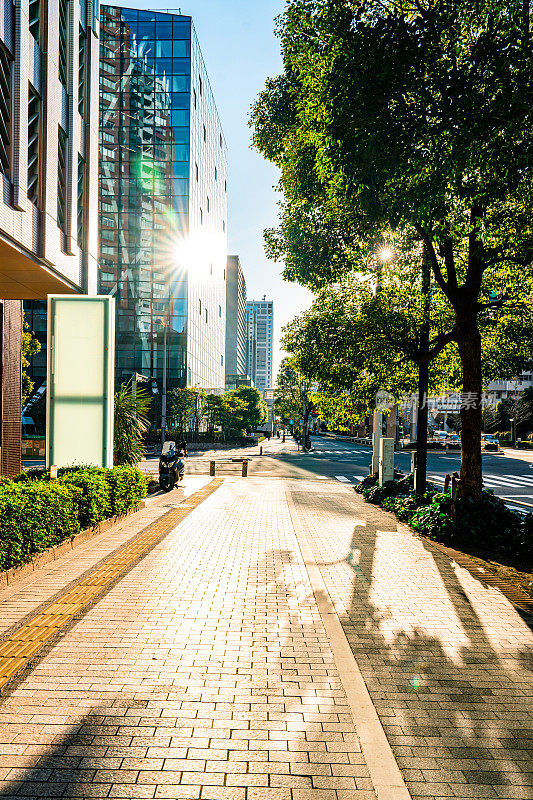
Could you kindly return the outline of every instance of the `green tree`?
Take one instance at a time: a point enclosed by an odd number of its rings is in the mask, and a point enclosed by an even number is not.
[[[265,401],[260,391],[253,387],[241,386],[235,390],[235,396],[245,403],[246,409],[243,418],[243,427],[249,432],[254,431],[258,426],[268,422],[268,409]]]
[[[216,425],[221,426],[223,437],[225,439],[233,432],[241,432],[245,427],[245,419],[248,412],[248,407],[246,402],[237,395],[236,391],[229,391],[222,394],[208,394],[205,399],[204,412],[206,418],[209,432],[213,432]]]
[[[175,424],[181,434],[182,434],[188,429],[190,420],[193,418],[198,401],[197,391],[189,388],[173,388],[169,394],[169,417]]]
[[[35,385],[28,375],[27,370],[30,365],[30,359],[35,355],[41,351],[41,344],[30,329],[28,322],[24,318],[23,327],[22,358],[22,405],[29,398]]]
[[[388,0],[290,0],[278,28],[284,60],[284,75],[267,84],[253,111],[255,145],[282,169],[281,186],[285,194],[280,227],[266,237],[272,254],[286,257],[286,275],[314,288],[332,281],[357,255],[361,241],[393,226],[414,230],[431,265],[432,278],[451,307],[454,322],[448,331],[458,348],[463,392],[468,399],[461,410],[462,443],[461,484],[463,494],[479,500],[482,486],[481,443],[482,337],[480,328],[501,314],[531,314],[533,243],[532,187],[533,140],[531,136],[533,85],[531,67],[530,3],[522,0],[409,0],[399,3]]]
[[[114,465],[126,464],[135,465],[144,457],[144,437],[150,426],[148,415],[151,403],[151,398],[144,388],[138,387],[135,396],[132,392],[132,379],[122,384],[115,394],[114,399]]]

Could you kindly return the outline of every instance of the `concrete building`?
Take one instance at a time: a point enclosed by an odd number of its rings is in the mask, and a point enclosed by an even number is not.
[[[0,277],[2,356],[2,381],[1,466],[3,472],[12,473],[20,470],[20,364],[22,333],[22,301],[44,301],[48,293],[95,293],[97,285],[97,200],[96,193],[98,161],[98,46],[95,4],[84,0],[74,3],[63,0],[32,0],[21,3],[5,0],[0,5],[0,243]],[[29,308],[30,326],[44,336],[42,305],[36,307],[37,320],[33,321],[33,306]],[[40,362],[45,365],[46,357],[42,352]]]
[[[226,385],[230,377],[232,385],[240,375],[244,381],[247,376],[247,329],[246,306],[246,284],[239,256],[230,254],[227,261],[226,282],[226,338],[225,363]]]
[[[117,304],[116,353],[116,381],[123,382],[138,372],[162,385],[166,350],[167,386],[195,386],[223,390],[225,383],[225,347],[227,227],[227,148],[192,19],[188,16],[103,5],[101,11],[100,94],[100,292],[114,294]]]
[[[262,391],[273,386],[273,369],[272,365],[273,353],[273,301],[267,301],[265,295],[261,301],[247,301],[246,306],[247,328],[247,372],[257,388]]]

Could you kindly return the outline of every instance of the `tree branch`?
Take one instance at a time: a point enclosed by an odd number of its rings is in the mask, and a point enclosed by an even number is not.
[[[431,361],[434,358],[449,344],[456,339],[456,329],[455,325],[451,330],[446,333],[441,333],[429,343],[429,350],[425,353],[418,351],[417,358],[418,363],[423,363]]]
[[[455,266],[453,249],[453,245],[451,237],[447,236],[444,241],[443,247],[444,253],[444,258],[446,269],[448,283],[451,289],[456,290],[457,288],[457,276]]]
[[[437,284],[442,290],[447,297],[449,297],[449,290],[448,285],[444,279],[437,257],[433,243],[428,233],[424,227],[419,225],[415,225],[415,229],[423,241],[428,255]]]

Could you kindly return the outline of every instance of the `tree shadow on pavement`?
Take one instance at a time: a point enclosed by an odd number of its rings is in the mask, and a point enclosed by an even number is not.
[[[524,670],[528,629],[505,598],[482,584],[421,538],[398,530],[395,518],[344,493],[321,495],[295,491],[291,495],[349,642],[413,799],[445,797],[533,798],[533,710],[525,681],[532,678]],[[367,526],[353,525],[354,516],[365,515]]]

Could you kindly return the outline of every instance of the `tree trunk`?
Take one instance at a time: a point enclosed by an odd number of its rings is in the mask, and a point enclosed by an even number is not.
[[[481,336],[475,322],[471,320],[466,321],[458,319],[458,344],[463,374],[463,389],[461,409],[461,474],[460,493],[462,497],[470,497],[476,502],[481,501],[482,487],[482,465],[481,442],[482,406]]]

